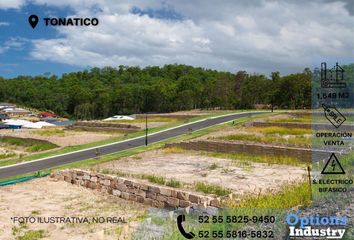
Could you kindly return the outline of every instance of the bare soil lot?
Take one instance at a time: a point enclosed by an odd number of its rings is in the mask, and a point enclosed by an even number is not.
[[[163,150],[156,150],[142,153],[115,161],[98,165],[97,168],[102,171],[107,170],[136,175],[139,174],[161,176],[167,179],[174,179],[183,183],[189,188],[199,182],[220,186],[232,190],[235,194],[265,192],[270,190],[275,191],[285,184],[301,181],[306,173],[305,169],[301,167],[282,165],[274,165],[235,160],[199,155],[192,152],[174,153],[167,153]]]
[[[217,140],[238,141],[253,142],[276,145],[287,146],[303,147],[307,148],[311,147],[312,141],[312,130],[310,129],[301,128],[271,127],[254,127],[249,123],[241,126],[229,126],[219,131],[217,131],[207,134],[195,139],[196,141],[201,140],[209,140],[207,139]],[[293,118],[289,115],[283,114],[262,118],[256,121],[276,122],[289,121],[293,120],[293,122],[301,121],[301,120]]]
[[[4,130],[0,130],[0,134],[4,136],[9,136],[25,138],[32,138],[41,140],[45,140],[55,144],[61,147],[79,145],[103,140],[122,135],[123,134],[117,133],[95,132],[79,131],[58,129],[54,130],[55,129],[23,129],[14,131],[10,130],[6,130],[2,129]]]
[[[48,178],[43,178],[24,183],[0,188],[0,209],[1,213],[0,218],[0,232],[1,240],[5,240],[22,239],[19,237],[33,234],[37,234],[45,237],[42,239],[54,239],[58,240],[79,239],[91,240],[108,239],[129,239],[129,235],[135,230],[138,225],[138,221],[146,214],[147,206],[100,193],[92,190],[70,184],[63,181],[58,181]],[[127,222],[125,223],[63,223],[31,223],[23,224],[13,223],[11,217],[29,217],[27,216],[42,217],[105,217],[119,217]]]

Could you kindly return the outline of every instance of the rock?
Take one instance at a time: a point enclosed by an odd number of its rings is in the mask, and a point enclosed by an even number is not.
[[[210,205],[214,207],[220,207],[221,202],[220,201],[219,199],[215,198],[210,201]]]
[[[166,188],[160,188],[160,194],[167,196],[171,196],[171,190]]]
[[[83,180],[90,180],[90,178],[91,178],[89,174],[85,174],[83,177]]]
[[[189,197],[189,201],[193,203],[199,204],[200,202],[200,197],[196,195],[192,194],[190,194]]]
[[[155,198],[159,201],[163,202],[167,201],[167,197],[159,194],[157,194],[157,198]]]
[[[123,192],[125,192],[127,190],[127,186],[123,184],[119,183],[114,187],[117,189]]]
[[[147,198],[154,199],[155,200],[157,196],[157,194],[156,193],[148,192],[147,191],[146,196]]]
[[[191,205],[191,202],[190,201],[180,200],[179,201],[179,206],[183,208],[187,207]]]
[[[179,199],[171,197],[167,197],[167,201],[166,202],[168,206],[173,207],[178,207],[179,205]]]
[[[120,197],[122,193],[120,190],[113,189],[112,194],[116,196]]]
[[[134,195],[140,196],[144,198],[146,197],[146,192],[142,190],[138,189],[136,189],[134,193],[136,194]]]
[[[149,186],[148,189],[149,192],[156,193],[160,193],[160,188],[153,186]]]
[[[130,194],[125,192],[122,192],[121,195],[122,198],[128,200],[129,200],[129,198]]]
[[[189,199],[189,194],[185,192],[177,192],[177,198],[181,200],[188,201]]]
[[[144,204],[152,206],[153,204],[153,200],[149,198],[144,198]]]
[[[144,203],[144,197],[140,196],[136,196],[136,201],[140,203]]]

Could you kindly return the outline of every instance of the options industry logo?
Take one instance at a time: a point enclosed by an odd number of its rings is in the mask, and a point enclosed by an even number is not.
[[[289,226],[289,236],[291,239],[295,239],[298,237],[319,237],[329,239],[342,239],[344,235],[346,230],[343,226],[346,226],[347,221],[346,217],[334,216],[317,216],[319,215],[301,216],[301,217],[296,214],[289,214],[286,219],[286,221]]]

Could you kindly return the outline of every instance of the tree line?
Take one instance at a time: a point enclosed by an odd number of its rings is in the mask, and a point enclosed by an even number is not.
[[[95,119],[120,114],[128,114],[150,112],[168,112],[198,108],[207,109],[250,109],[259,104],[291,109],[311,108],[311,79],[312,73],[308,68],[300,73],[280,76],[279,72],[274,72],[269,76],[258,74],[250,74],[244,71],[240,71],[236,73],[225,72],[184,65],[173,64],[161,67],[151,66],[143,68],[126,66],[97,68],[89,70],[63,74],[62,77],[53,76],[20,76],[10,79],[0,78],[0,101],[14,103],[42,110],[52,111],[62,116],[81,119]]]

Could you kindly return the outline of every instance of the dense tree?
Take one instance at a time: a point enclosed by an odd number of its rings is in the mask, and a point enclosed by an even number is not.
[[[21,76],[11,79],[4,79],[0,77],[0,101],[7,101],[42,110],[50,110],[64,116],[83,119],[102,118],[116,114],[127,114],[149,112],[168,112],[180,110],[187,110],[197,108],[217,108],[221,109],[254,108],[256,104],[272,104],[284,108],[309,108],[311,103],[311,72],[307,68],[303,73],[291,74],[282,78],[278,72],[271,73],[270,78],[257,74],[249,74],[244,71],[240,71],[235,74],[183,65],[173,64],[162,67],[150,66],[142,69],[138,67],[119,66],[118,68],[106,67],[64,74],[60,77],[47,75],[43,76]]]

